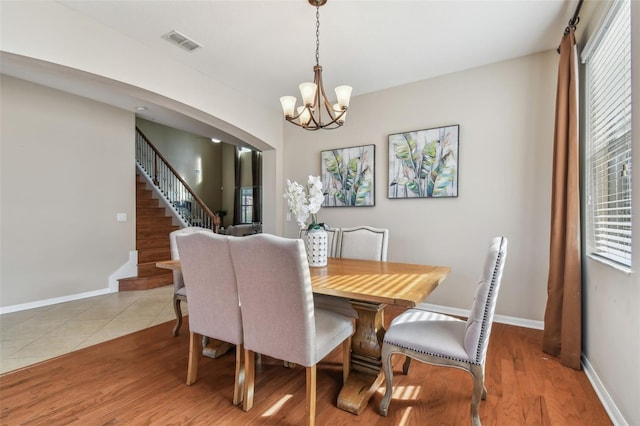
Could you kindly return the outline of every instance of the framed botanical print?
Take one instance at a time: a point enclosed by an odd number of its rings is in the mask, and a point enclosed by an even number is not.
[[[393,199],[458,197],[458,189],[459,125],[451,125],[443,127],[393,134],[388,135],[389,152],[388,198]]]
[[[325,192],[323,206],[333,207],[368,206],[375,206],[375,144],[321,151],[321,178]]]

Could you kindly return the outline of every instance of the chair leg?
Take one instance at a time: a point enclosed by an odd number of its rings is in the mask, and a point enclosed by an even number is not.
[[[233,405],[239,405],[243,400],[244,395],[245,377],[244,349],[244,347],[242,344],[236,345],[236,357],[235,380],[234,386]]]
[[[479,405],[484,393],[486,398],[486,389],[484,385],[484,367],[480,365],[470,365],[470,372],[473,378],[473,391],[471,401],[471,422],[473,426],[481,426],[481,422],[479,416]]]
[[[199,346],[200,336],[196,333],[191,332],[190,335],[189,356],[188,361],[188,368],[187,379],[186,384],[189,385],[193,384],[197,378],[198,365],[199,357],[201,350]]]
[[[174,294],[173,299],[173,305],[176,317],[176,323],[173,330],[173,334],[174,336],[178,336],[182,323],[182,313],[180,303],[181,305],[181,299],[176,296],[178,295]]]
[[[404,375],[407,375],[408,373],[411,361],[411,358],[407,356],[403,364],[403,366],[402,370]]]
[[[306,367],[306,413],[307,417],[306,426],[314,426],[315,424],[316,401],[317,397],[316,392],[316,372],[317,374],[316,364],[310,367]]]
[[[381,361],[385,380],[386,388],[385,394],[379,405],[379,413],[383,416],[387,416],[389,406],[392,394],[393,388],[393,372],[391,364],[391,357],[392,353],[390,350],[390,348],[383,344]]]
[[[243,349],[244,357],[245,379],[243,393],[243,410],[248,411],[252,408],[253,404],[253,400],[255,377],[255,354],[252,350]]]

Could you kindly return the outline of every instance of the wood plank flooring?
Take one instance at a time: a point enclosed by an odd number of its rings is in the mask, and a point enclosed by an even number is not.
[[[262,356],[256,364],[256,380],[254,408],[246,413],[232,404],[234,357],[232,352],[218,359],[201,358],[197,383],[186,386],[188,343],[188,329],[184,324],[180,336],[172,337],[173,322],[169,322],[0,376],[0,424],[8,425],[302,425],[305,408],[305,376],[303,367],[285,368],[281,362]],[[541,352],[541,331],[497,324],[493,328],[486,368],[487,399],[479,406],[483,425],[611,425],[610,420],[584,373],[565,368],[556,360]],[[465,372],[450,368],[434,367],[414,361],[407,377],[401,373],[402,356],[395,356],[394,396],[390,404],[388,417],[381,417],[377,412],[384,388],[374,394],[368,406],[359,417],[336,408],[336,400],[341,384],[340,350],[325,359],[318,368],[317,424],[334,426],[358,424],[373,425],[468,425],[470,421],[471,378]],[[386,324],[398,311],[388,307]]]

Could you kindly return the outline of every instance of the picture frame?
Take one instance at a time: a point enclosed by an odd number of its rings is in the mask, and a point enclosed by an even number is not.
[[[375,144],[321,151],[321,178],[325,195],[322,207],[366,207],[375,205]]]
[[[388,199],[435,198],[449,198],[458,196],[459,140],[460,127],[458,124],[415,131],[392,134],[388,135],[389,158],[388,181]]]

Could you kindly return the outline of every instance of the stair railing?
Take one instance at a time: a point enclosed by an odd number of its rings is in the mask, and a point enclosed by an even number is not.
[[[136,127],[136,161],[176,211],[189,226],[198,226],[215,230],[217,219],[215,215],[181,177],[143,133],[140,129]]]

